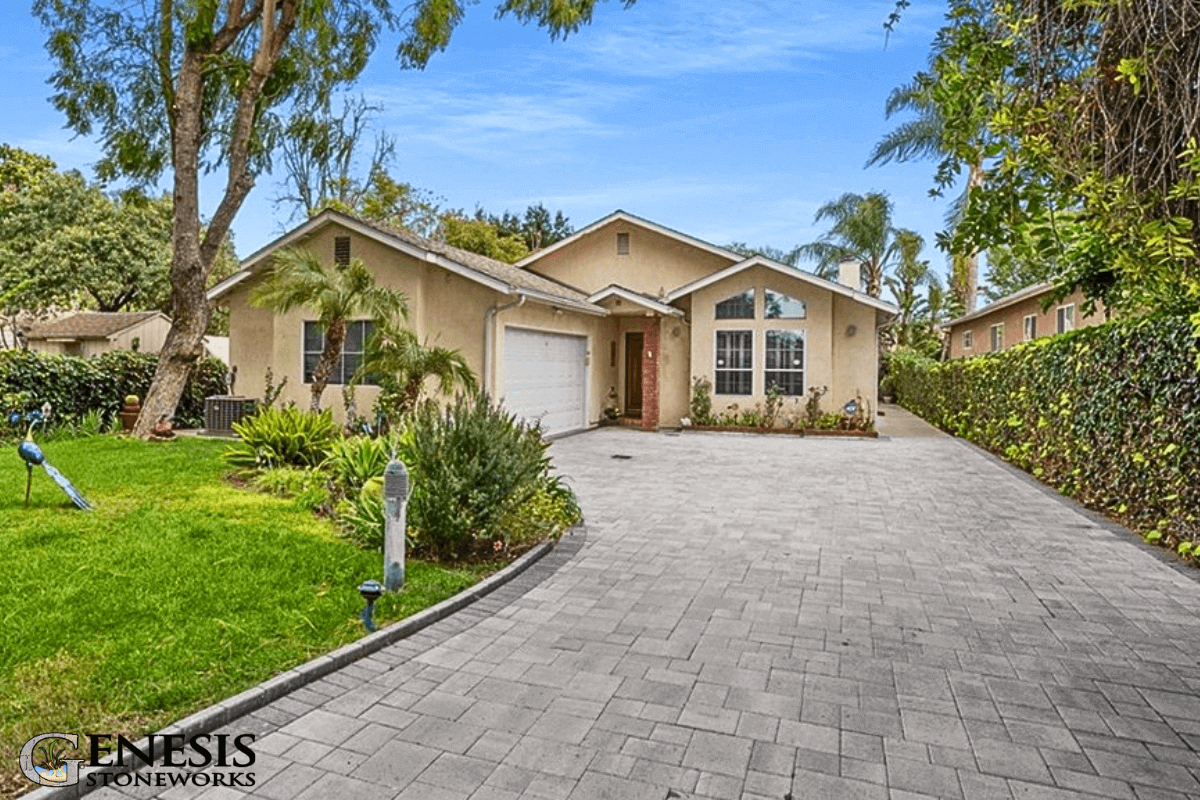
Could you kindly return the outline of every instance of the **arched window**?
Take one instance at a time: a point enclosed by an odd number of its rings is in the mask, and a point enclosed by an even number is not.
[[[765,319],[806,319],[806,306],[804,302],[784,294],[767,289],[765,290],[764,315]]]
[[[753,319],[755,298],[754,289],[750,289],[716,303],[715,319]]]

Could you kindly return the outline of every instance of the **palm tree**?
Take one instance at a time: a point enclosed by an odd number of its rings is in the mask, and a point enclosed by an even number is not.
[[[920,235],[910,230],[898,230],[895,235],[900,258],[893,275],[885,278],[885,283],[891,291],[900,310],[900,315],[896,326],[895,343],[900,346],[911,346],[917,334],[918,319],[928,312],[926,301],[918,292],[919,287],[930,282],[932,275],[928,261],[918,260],[924,243]]]
[[[936,179],[939,187],[953,182],[963,164],[955,158],[954,146],[949,140],[935,95],[939,80],[939,63],[951,41],[950,28],[942,28],[934,42],[930,70],[919,72],[911,81],[893,90],[886,101],[885,112],[887,119],[902,112],[912,112],[915,117],[899,125],[878,142],[867,161],[867,166],[921,159],[940,160]],[[989,139],[988,128],[982,127],[966,134],[972,145],[967,149],[978,155],[966,164],[967,180],[962,195],[955,199],[946,217],[947,226],[953,231],[965,216],[972,191],[985,183],[985,172],[983,158]],[[979,251],[951,254],[957,257],[950,287],[967,312],[973,310],[978,287]],[[989,13],[986,5],[973,0],[956,0],[951,3],[953,16],[987,19]]]
[[[830,220],[833,225],[816,241],[796,248],[799,256],[817,262],[817,274],[827,278],[835,275],[838,262],[853,257],[861,262],[867,293],[874,297],[880,296],[886,271],[897,252],[896,231],[891,224],[892,204],[887,195],[881,192],[872,192],[865,195],[846,193],[836,200],[826,203],[817,210],[814,221]]]
[[[319,411],[321,397],[330,377],[340,358],[347,331],[347,323],[353,316],[369,316],[379,328],[397,317],[407,317],[406,297],[396,290],[376,285],[370,271],[359,258],[343,266],[328,266],[307,250],[288,248],[275,255],[266,280],[251,293],[251,305],[270,308],[280,314],[304,307],[317,312],[319,325],[324,333],[324,347],[312,374],[311,411]]]
[[[478,385],[476,377],[459,351],[422,344],[411,329],[390,325],[383,325],[378,328],[368,343],[363,362],[353,379],[357,383],[369,377],[376,378],[383,390],[381,397],[382,405],[398,415],[406,414],[416,408],[427,378],[436,378],[441,394],[449,395],[458,387],[470,392],[476,391]]]

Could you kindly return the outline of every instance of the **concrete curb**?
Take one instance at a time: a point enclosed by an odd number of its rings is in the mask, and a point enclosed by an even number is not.
[[[273,677],[260,684],[175,722],[151,735],[181,734],[185,737],[211,732],[242,716],[264,707],[287,694],[416,633],[466,607],[513,580],[554,549],[557,543],[547,541],[537,546],[500,571],[454,596],[385,628]],[[99,781],[93,786],[86,785],[89,774],[130,772],[142,768],[142,764],[121,767],[111,765],[111,756],[103,760],[107,766],[81,768],[79,782],[73,786],[41,788],[21,796],[21,800],[73,800],[103,787]],[[151,742],[147,736],[134,744],[137,749],[147,751]]]

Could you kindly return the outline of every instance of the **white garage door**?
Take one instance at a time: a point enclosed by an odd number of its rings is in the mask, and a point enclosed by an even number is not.
[[[561,433],[586,427],[586,339],[581,337],[509,328],[505,330],[503,397],[506,409],[529,421],[540,419],[543,431],[548,434]]]

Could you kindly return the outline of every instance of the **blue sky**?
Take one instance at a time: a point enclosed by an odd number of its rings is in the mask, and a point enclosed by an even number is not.
[[[925,256],[941,272],[946,260],[933,244],[948,202],[929,198],[933,165],[921,162],[863,169],[872,145],[895,123],[884,118],[884,103],[890,91],[923,67],[945,3],[915,3],[885,47],[883,26],[894,0],[733,0],[708,4],[677,0],[642,0],[628,10],[613,2],[599,4],[593,24],[563,41],[553,42],[538,28],[494,19],[489,2],[471,8],[450,46],[423,71],[401,70],[394,58],[394,38],[382,44],[355,90],[385,108],[375,121],[398,140],[395,175],[439,196],[446,206],[520,211],[536,201],[565,212],[577,229],[619,208],[720,245],[736,241],[787,249],[821,235],[812,218],[818,206],[846,191],[886,190],[895,202],[894,222],[926,236]],[[7,7],[0,36],[0,64],[6,77],[0,96],[12,112],[0,119],[0,140],[50,156],[63,168],[79,168],[87,174],[98,153],[93,144],[63,129],[61,116],[48,104],[50,64],[43,51],[43,33],[28,12]],[[263,175],[234,225],[238,253],[245,257],[283,231],[287,215],[273,206],[278,180]],[[217,202],[216,187],[208,187],[202,200],[209,211]]]

